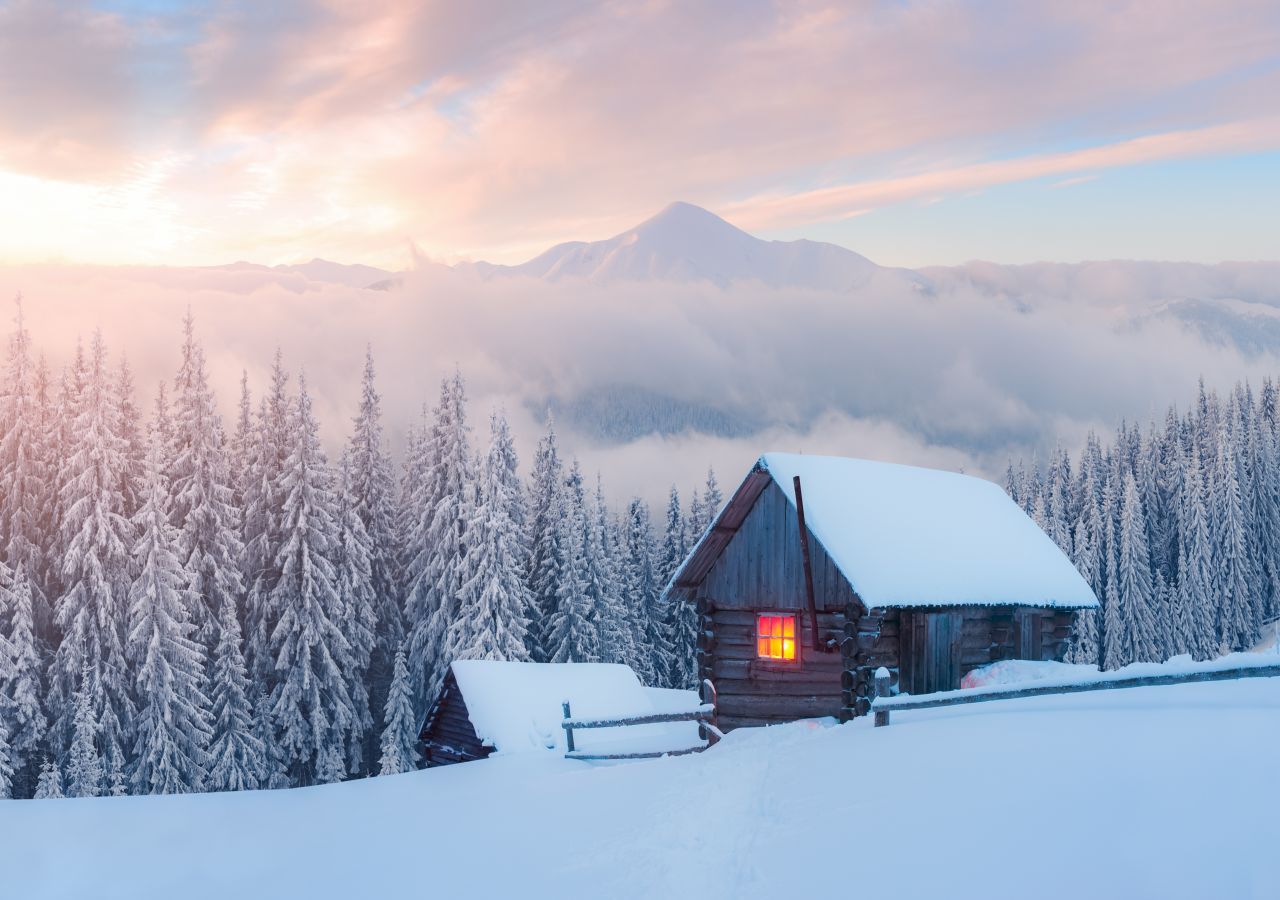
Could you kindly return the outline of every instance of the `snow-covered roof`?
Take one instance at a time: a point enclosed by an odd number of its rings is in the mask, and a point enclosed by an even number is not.
[[[998,485],[978,478],[939,470],[849,458],[767,452],[752,471],[766,473],[795,506],[793,477],[800,475],[808,528],[868,607],[1011,605],[1069,608],[1096,608],[1097,597],[1063,552]]]
[[[503,754],[552,749],[565,751],[562,703],[569,700],[574,718],[615,718],[673,711],[671,697],[655,698],[653,690],[643,686],[631,668],[625,665],[598,663],[536,663],[497,661],[461,660],[452,663],[452,672],[462,694],[471,723],[481,741]],[[671,728],[661,725],[583,730],[574,734],[578,749],[598,750],[625,742],[627,750],[650,749],[646,744],[658,740],[658,749],[672,749],[680,745],[680,739],[672,743]],[[697,697],[691,692],[687,692],[689,709],[697,706]],[[675,729],[686,744],[685,729]]]

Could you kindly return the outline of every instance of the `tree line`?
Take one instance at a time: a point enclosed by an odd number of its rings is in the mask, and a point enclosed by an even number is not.
[[[713,472],[685,511],[673,486],[664,531],[658,534],[642,499],[611,510],[599,476],[589,490],[577,461],[563,459],[550,420],[524,479],[506,419],[495,410],[482,441],[472,435],[462,374],[443,379],[437,404],[411,427],[402,464],[395,465],[387,449],[372,352],[366,355],[359,406],[338,459],[327,458],[304,376],[290,377],[277,351],[269,382],[255,403],[244,375],[234,421],[225,428],[188,313],[174,380],[159,385],[153,409],[143,415],[126,361],[112,362],[100,332],[56,376],[36,352],[19,308],[0,386],[0,796],[83,796],[277,788],[406,771],[419,764],[417,729],[451,662],[458,658],[628,663],[645,683],[688,688],[696,679],[693,656],[696,622],[689,606],[661,603],[663,585],[722,503]]]
[[[1280,433],[1276,385],[1268,378],[1256,395],[1248,383],[1238,383],[1225,398],[1201,385],[1192,408],[1185,415],[1170,407],[1161,425],[1152,423],[1145,431],[1123,422],[1107,447],[1092,433],[1074,463],[1066,451],[1056,450],[1046,465],[1008,467],[1006,489],[1071,558],[1100,599],[1101,610],[1078,615],[1067,659],[1113,669],[1137,662],[1156,662],[1186,653],[1199,660],[1253,647],[1262,636],[1263,626],[1280,614]]]

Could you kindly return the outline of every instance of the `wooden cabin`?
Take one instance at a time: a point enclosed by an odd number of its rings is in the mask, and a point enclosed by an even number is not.
[[[567,750],[562,703],[570,702],[574,716],[604,719],[676,711],[672,704],[697,707],[696,694],[645,687],[627,665],[601,663],[540,663],[482,660],[456,660],[450,667],[440,693],[427,714],[419,734],[427,767],[484,759],[496,751],[508,754]],[[580,749],[605,751],[625,743],[642,742],[642,749],[677,747],[691,743],[697,736],[697,723],[685,722],[672,725],[649,725],[631,729],[599,728],[579,736]]]
[[[888,667],[896,692],[920,694],[959,688],[967,671],[1003,659],[1061,660],[1076,611],[1097,607],[1097,598],[1066,556],[1000,487],[984,480],[950,472],[846,458],[769,453],[759,459],[673,577],[666,590],[668,601],[696,603],[701,623],[697,650],[700,674],[716,685],[721,729],[821,716],[854,717],[869,712],[876,668]]]

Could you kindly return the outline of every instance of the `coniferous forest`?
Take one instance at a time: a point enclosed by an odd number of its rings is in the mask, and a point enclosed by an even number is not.
[[[280,356],[256,398],[244,377],[233,422],[223,423],[190,315],[175,338],[174,377],[159,387],[152,409],[141,410],[129,368],[95,335],[63,371],[52,373],[35,347],[18,311],[0,384],[0,789],[13,798],[280,788],[405,771],[418,765],[417,728],[452,659],[625,662],[646,684],[692,687],[696,625],[692,608],[662,604],[662,587],[723,502],[713,472],[684,507],[675,486],[658,527],[642,499],[612,509],[598,474],[591,485],[575,460],[563,458],[550,423],[523,477],[508,424],[498,410],[477,428],[470,418],[461,373],[443,380],[434,408],[412,427],[402,462],[393,462],[386,445],[373,354],[368,353],[347,439],[336,459],[326,456],[305,378],[291,375]],[[1122,424],[1109,447],[1092,435],[1077,458],[1058,450],[1045,466],[1008,468],[1007,490],[1070,556],[1103,602],[1102,610],[1079,617],[1068,660],[1111,668],[1188,653],[1200,659],[1251,646],[1280,606],[1280,444],[1276,387],[1267,381],[1257,397],[1243,384],[1224,398],[1202,388],[1192,410],[1145,431]]]
[[[599,476],[590,485],[575,460],[563,458],[550,423],[524,479],[502,412],[473,428],[460,372],[442,381],[436,408],[413,427],[400,465],[388,455],[372,351],[366,357],[359,404],[340,454],[326,455],[304,376],[291,377],[278,353],[269,382],[255,398],[245,376],[232,423],[223,423],[191,316],[175,339],[175,375],[157,390],[153,408],[142,411],[127,362],[113,358],[99,333],[62,372],[52,373],[34,346],[20,310],[9,339],[0,392],[0,796],[85,796],[276,788],[398,772],[417,767],[417,728],[452,659],[626,662],[648,684],[687,688],[695,680],[693,611],[660,604],[661,587],[722,501],[713,473],[685,511],[673,487],[664,529],[655,529],[646,503],[636,498],[619,511],[609,508]]]

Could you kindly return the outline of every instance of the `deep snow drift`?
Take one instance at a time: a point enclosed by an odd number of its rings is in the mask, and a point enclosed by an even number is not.
[[[744,898],[807,895],[890,897],[1059,897],[1274,898],[1280,890],[1274,843],[1280,828],[1280,790],[1273,766],[1280,739],[1280,679],[1260,679],[1029,699],[899,714],[888,729],[818,721],[736,732],[705,755],[605,767],[535,753],[321,788],[233,795],[0,802],[0,865],[8,897],[473,897]]]

